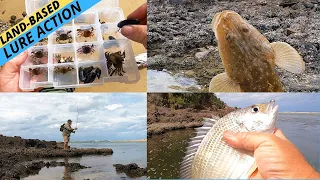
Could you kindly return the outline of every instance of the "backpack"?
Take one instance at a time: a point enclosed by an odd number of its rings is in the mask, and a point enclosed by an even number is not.
[[[60,127],[60,131],[63,132],[64,128],[65,123],[64,125],[63,123]]]

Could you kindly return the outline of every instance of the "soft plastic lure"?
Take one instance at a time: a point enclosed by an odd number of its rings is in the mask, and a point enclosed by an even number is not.
[[[128,19],[126,20],[120,21],[117,26],[119,29],[119,30],[123,27],[127,25],[139,25],[140,23],[141,22],[137,19]]]

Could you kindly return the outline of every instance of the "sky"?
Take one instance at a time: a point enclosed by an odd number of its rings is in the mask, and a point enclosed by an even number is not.
[[[254,104],[261,103],[269,102],[271,99],[275,100],[277,105],[279,105],[279,112],[320,112],[320,93],[231,93],[233,94],[225,93],[216,93],[217,97],[218,97],[230,106],[234,107],[238,107],[242,108],[250,106]]]
[[[73,128],[77,123],[78,131],[71,135],[71,141],[90,140],[134,140],[146,138],[146,120],[147,116],[146,105],[146,93],[108,93],[92,94],[88,93],[84,94],[79,93],[67,94],[44,94],[40,93],[32,94],[6,94],[2,93],[0,96],[0,101],[2,104],[0,107],[0,134],[7,136],[21,136],[22,138],[61,141],[63,140],[59,127],[69,119],[73,120]],[[78,124],[77,121],[77,113],[78,115]]]

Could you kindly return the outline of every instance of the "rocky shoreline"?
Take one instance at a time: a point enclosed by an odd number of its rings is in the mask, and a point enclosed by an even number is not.
[[[222,117],[230,112],[231,112],[235,109],[230,107],[215,111],[209,110],[201,110],[201,111],[190,108],[186,109],[172,110],[171,108],[163,107],[158,107],[154,110],[148,110],[148,122],[147,133],[149,139],[153,135],[163,134],[168,131],[175,130],[200,127],[203,125],[203,118],[209,118],[213,116],[211,115]],[[152,115],[149,116],[149,114],[154,114]]]
[[[127,165],[117,164],[112,165],[115,167],[117,172],[120,173],[124,173],[130,178],[134,178],[144,176],[148,175],[147,174],[147,168],[140,168],[137,164],[133,163]]]
[[[69,167],[70,171],[74,172],[87,167],[83,166],[78,163],[52,162],[37,161],[37,159],[43,158],[66,157],[77,157],[87,155],[113,155],[113,149],[92,149],[94,148],[86,149],[79,149],[73,148],[69,151],[65,151],[61,148],[57,142],[53,141],[43,141],[36,139],[23,139],[20,137],[7,137],[0,134],[0,179],[19,179],[22,177],[26,177],[30,175],[36,174],[44,167],[51,167],[62,166]]]
[[[5,180],[19,179],[23,177],[27,177],[31,175],[35,175],[38,174],[41,169],[45,167],[47,168],[54,167],[63,166],[67,168],[68,168],[69,172],[75,172],[81,169],[85,169],[90,167],[83,166],[78,163],[70,163],[51,161],[53,162],[36,161],[38,162],[30,162],[22,164],[17,164],[12,167],[12,169],[10,169],[6,170],[4,174],[1,178]]]
[[[149,69],[161,70],[165,69],[174,73],[182,73],[187,77],[196,79],[201,86],[206,90],[212,77],[225,71],[224,70],[217,48],[217,43],[211,25],[212,18],[215,13],[228,9],[236,11],[263,34],[270,42],[280,41],[289,43],[301,54],[306,64],[306,72],[299,75],[293,74],[280,69],[276,69],[284,86],[286,91],[293,92],[320,92],[320,0],[276,0],[272,1],[260,0],[215,0],[211,1],[201,0],[166,0],[162,1],[158,0],[148,0],[148,65]]]
[[[189,95],[188,94],[172,93],[165,94],[159,93],[148,94],[148,99],[147,106],[149,107],[147,110],[147,134],[149,139],[152,135],[156,135],[163,134],[168,131],[181,129],[194,128],[202,126],[204,122],[203,118],[210,118],[214,116],[222,117],[236,109],[227,105],[226,103],[217,98],[215,94],[207,93],[193,93]]]

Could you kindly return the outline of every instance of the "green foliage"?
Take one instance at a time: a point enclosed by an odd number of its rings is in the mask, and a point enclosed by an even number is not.
[[[160,93],[151,93],[153,94],[148,94],[148,102],[150,102],[158,106],[171,107],[169,108],[176,109],[180,109],[191,108],[201,110],[209,108],[220,109],[221,109],[225,108],[225,103],[218,98],[215,94],[211,93]]]

